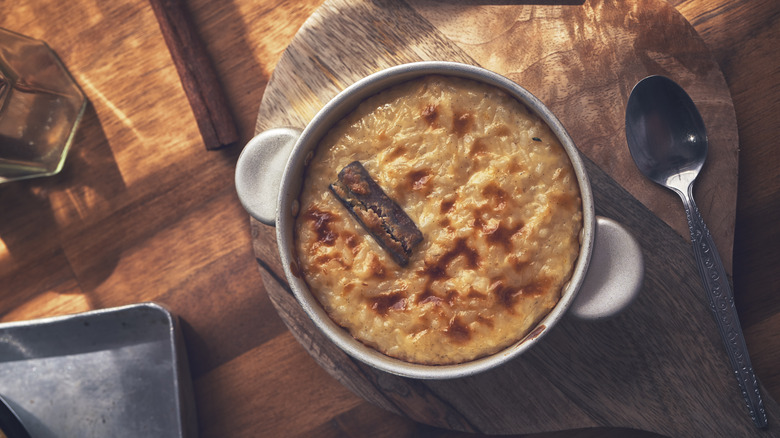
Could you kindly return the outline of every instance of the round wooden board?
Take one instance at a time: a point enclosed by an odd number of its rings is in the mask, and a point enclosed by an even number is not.
[[[257,131],[285,126],[302,128],[328,99],[356,80],[386,67],[421,60],[447,60],[479,65],[509,77],[536,95],[556,113],[586,158],[599,214],[618,219],[634,233],[645,252],[646,276],[642,295],[626,312],[610,320],[590,324],[566,318],[542,343],[519,359],[499,369],[470,378],[441,381],[417,381],[383,373],[350,359],[315,330],[291,294],[280,267],[273,228],[252,222],[254,248],[269,296],[290,330],[315,359],[335,378],[372,403],[424,423],[456,430],[521,434],[596,427],[634,428],[674,436],[768,436],[777,434],[778,405],[763,391],[771,428],[761,432],[752,426],[703,295],[687,240],[687,224],[676,196],[648,182],[636,171],[625,144],[624,106],[633,84],[649,74],[663,74],[679,82],[697,103],[709,131],[710,155],[696,190],[697,201],[730,272],[736,199],[738,146],[735,116],[729,92],[720,70],[694,29],[673,7],[660,0],[618,2],[596,1],[563,5],[523,5],[420,1],[362,1],[336,0],[326,2],[302,27],[278,64],[265,92],[258,116]]]

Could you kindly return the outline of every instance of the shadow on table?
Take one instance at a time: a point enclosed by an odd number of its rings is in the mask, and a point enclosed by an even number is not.
[[[85,112],[62,171],[54,176],[0,184],[0,277],[3,281],[4,299],[23,301],[33,295],[52,290],[63,293],[89,291],[107,277],[116,265],[118,252],[110,250],[101,252],[99,266],[90,268],[83,266],[83,260],[90,243],[88,228],[113,209],[117,194],[127,190],[94,107],[90,102]],[[75,276],[77,287],[72,284]]]
[[[229,0],[220,3],[220,16],[239,18],[231,20],[201,20],[194,9],[192,14],[221,83],[239,133],[239,141],[216,151],[202,151],[206,153],[217,155],[233,166],[244,146],[255,134],[255,126],[257,111],[263,96],[264,91],[269,80],[268,72],[273,70],[274,65],[262,65],[267,60],[259,59],[252,55],[257,51],[247,21],[247,14],[241,11],[234,1]],[[241,117],[244,113],[252,117]]]

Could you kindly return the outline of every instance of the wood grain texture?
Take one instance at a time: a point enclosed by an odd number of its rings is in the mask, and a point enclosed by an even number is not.
[[[275,248],[252,251],[267,235],[252,236],[252,227],[231,186],[240,146],[206,153],[192,112],[148,0],[113,2],[38,0],[19,0],[0,4],[0,26],[44,40],[52,46],[87,94],[90,104],[63,172],[55,177],[0,185],[0,321],[16,321],[152,300],[163,303],[180,316],[194,381],[201,437],[315,436],[330,437],[419,437],[458,438],[483,436],[433,427],[381,408],[350,391],[326,372],[289,333],[262,285],[254,254],[274,254]],[[674,0],[670,3],[691,23],[721,69],[732,98],[739,134],[739,174],[733,266],[737,305],[758,375],[775,401],[780,395],[780,296],[777,292],[777,268],[780,263],[780,165],[774,146],[776,133],[780,131],[777,41],[780,36],[780,4],[774,0]],[[189,0],[185,1],[226,92],[243,143],[254,135],[260,103],[272,72],[301,27],[315,14],[324,0],[231,0],[225,1]],[[545,438],[655,437],[660,435],[621,428],[595,428],[532,435]],[[428,21],[422,7],[434,8],[437,3],[415,3],[416,16],[398,21],[404,30]],[[435,48],[445,57],[464,53],[439,32]],[[474,0],[475,10],[490,5],[511,8],[518,2]],[[391,48],[400,42],[396,34],[374,30]],[[537,1],[535,5],[579,6],[577,1]],[[366,63],[380,69],[384,61],[369,58]],[[424,53],[427,49],[410,45],[405,50]],[[316,97],[303,106],[317,107]],[[366,16],[369,28],[377,18]],[[319,69],[307,63],[302,69]],[[521,45],[534,41],[532,34]]]
[[[624,2],[586,2],[581,5],[532,7],[484,6],[470,12],[467,5],[444,5],[433,2],[421,2],[415,9],[482,66],[499,72],[521,84],[547,104],[569,130],[577,147],[685,238],[689,239],[687,222],[676,195],[654,184],[636,172],[626,146],[624,123],[625,103],[634,84],[647,75],[658,74],[669,76],[676,81],[690,94],[702,113],[709,134],[710,146],[707,164],[696,185],[696,197],[706,209],[703,214],[714,234],[718,247],[728,254],[732,252],[738,164],[737,130],[730,95],[718,66],[712,58],[705,44],[682,15],[661,0]],[[731,255],[723,258],[730,273]],[[451,20],[452,16],[466,19]]]
[[[193,23],[186,4],[181,0],[149,0],[160,27],[161,32],[175,64],[184,89],[193,111],[206,148],[210,150],[228,146],[238,141],[238,134],[230,109],[209,55]]]
[[[406,62],[441,59],[479,65],[507,76],[536,95],[557,115],[582,151],[689,241],[687,222],[677,195],[649,181],[636,171],[626,145],[624,126],[624,105],[634,84],[647,75],[662,74],[671,77],[687,90],[701,110],[710,138],[709,157],[696,186],[696,198],[730,273],[738,167],[738,144],[734,111],[729,92],[719,68],[702,40],[682,15],[661,0],[645,0],[630,2],[590,2],[569,6],[473,5],[469,2],[425,1],[407,2],[326,2],[305,25],[276,70],[294,72],[298,79],[275,76],[258,118],[258,131],[270,128],[270,119],[262,112],[266,108],[275,109],[276,88],[283,89],[285,102],[293,105],[283,124],[302,127],[330,97],[365,74]],[[338,41],[359,41],[355,44],[342,44]]]
[[[644,294],[655,298],[636,302],[637,316],[629,312],[599,333],[589,325],[574,328],[518,361],[527,366],[511,364],[478,377],[426,383],[384,374],[354,362],[317,333],[288,290],[275,254],[271,229],[255,223],[256,251],[270,296],[289,328],[315,359],[337,379],[370,402],[421,422],[456,430],[487,433],[535,433],[600,426],[629,427],[676,436],[688,436],[698,432],[713,436],[732,436],[749,430],[744,404],[724,358],[723,347],[703,297],[689,245],[684,243],[688,228],[676,197],[638,175],[625,145],[624,114],[628,93],[638,80],[654,73],[670,76],[686,88],[699,105],[712,139],[709,164],[697,186],[697,198],[705,197],[705,216],[717,218],[711,229],[719,245],[732,246],[736,194],[737,162],[736,123],[729,93],[719,69],[702,40],[684,18],[666,3],[649,0],[627,3],[591,2],[575,7],[458,4],[434,2],[328,1],[305,23],[281,59],[265,93],[258,117],[258,131],[281,126],[303,127],[326,101],[352,82],[385,67],[418,60],[448,60],[480,65],[509,77],[534,93],[557,114],[583,153],[591,158],[598,210],[630,226],[648,255]],[[649,333],[632,337],[633,327],[646,327]],[[770,399],[766,404],[776,416],[777,405]],[[604,347],[624,346],[603,355]],[[618,190],[626,186],[633,197]],[[711,335],[707,344],[700,335]]]
[[[280,315],[299,341],[324,369],[361,397],[383,408],[421,422],[449,429],[490,434],[526,434],[609,426],[642,430],[669,436],[777,436],[780,408],[762,387],[771,428],[761,431],[753,427],[731,373],[719,338],[700,292],[694,263],[687,253],[688,244],[589,160],[587,168],[593,182],[598,214],[619,219],[639,240],[646,258],[646,276],[642,295],[628,310],[615,319],[594,323],[568,319],[554,329],[545,341],[515,361],[496,370],[469,378],[441,381],[424,381],[402,378],[378,371],[348,357],[325,338],[307,318],[282,280],[263,270],[264,283]]]

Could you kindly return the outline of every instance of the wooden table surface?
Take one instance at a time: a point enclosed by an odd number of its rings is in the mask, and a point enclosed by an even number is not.
[[[206,151],[175,68],[147,0],[115,2],[22,0],[0,5],[0,26],[47,41],[64,61],[91,101],[63,172],[55,177],[0,185],[0,321],[18,321],[148,301],[160,302],[180,317],[193,378],[200,435],[205,437],[274,436],[428,436],[451,437],[466,435],[437,429],[387,413],[355,396],[323,371],[286,330],[264,291],[252,251],[249,221],[234,192],[233,171],[241,146],[253,136],[258,108],[266,85],[284,49],[322,0],[280,2],[269,0],[187,1],[198,29],[214,61],[239,129],[242,144],[217,151]],[[777,284],[780,236],[780,163],[773,151],[780,128],[780,5],[774,0],[741,1],[691,0],[672,2],[702,36],[722,70],[731,92],[739,131],[739,183],[733,258],[733,280],[737,305],[756,373],[774,399],[780,398],[780,299]],[[604,430],[555,433],[545,437],[644,436],[648,434]]]

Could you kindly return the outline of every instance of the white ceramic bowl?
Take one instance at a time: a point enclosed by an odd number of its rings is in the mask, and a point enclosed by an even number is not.
[[[327,337],[351,356],[381,370],[402,376],[425,379],[457,378],[485,371],[511,360],[541,341],[549,330],[568,313],[587,319],[598,319],[615,315],[629,304],[641,289],[644,269],[641,249],[627,230],[613,220],[595,216],[591,186],[578,150],[561,123],[545,105],[529,92],[511,80],[482,68],[458,63],[434,61],[399,65],[365,77],[345,89],[325,105],[302,131],[292,128],[280,128],[262,132],[247,144],[237,163],[236,186],[240,200],[250,214],[263,223],[275,226],[281,261],[291,288],[304,311]],[[571,161],[579,184],[583,206],[583,225],[580,254],[576,262],[571,280],[566,284],[558,303],[527,336],[495,354],[455,365],[424,365],[411,363],[387,356],[357,340],[330,318],[310,291],[307,284],[293,268],[294,252],[294,218],[307,158],[327,131],[366,98],[399,83],[430,74],[455,76],[479,81],[499,88],[523,103],[546,122],[561,142]]]

